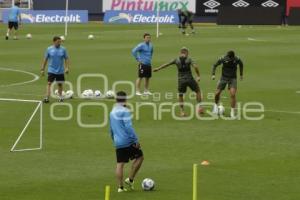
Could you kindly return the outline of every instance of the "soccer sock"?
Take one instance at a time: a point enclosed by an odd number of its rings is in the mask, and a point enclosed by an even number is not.
[[[9,37],[9,31],[7,31],[6,36]]]

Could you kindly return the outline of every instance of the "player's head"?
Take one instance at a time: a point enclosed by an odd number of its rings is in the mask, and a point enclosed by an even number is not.
[[[118,93],[117,91],[116,98],[116,102],[118,103],[125,104],[127,100],[127,94],[123,91],[119,91]]]
[[[149,33],[145,33],[143,36],[145,42],[148,43],[151,41],[151,35]]]
[[[184,47],[182,47],[180,51],[180,57],[188,57],[189,52],[188,48]]]
[[[177,9],[177,11],[179,15],[182,14],[182,10],[181,9]]]
[[[60,46],[62,42],[61,38],[58,36],[54,36],[53,41],[53,42],[55,46],[56,47],[60,47]]]
[[[235,52],[231,50],[232,51],[228,51],[227,54],[227,55],[230,59],[234,59],[235,57]]]

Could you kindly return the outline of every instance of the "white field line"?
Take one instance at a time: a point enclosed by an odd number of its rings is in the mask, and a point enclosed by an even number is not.
[[[266,40],[262,40],[248,37],[247,39],[248,41],[261,42],[268,42]]]
[[[30,75],[34,78],[32,80],[16,83],[5,85],[0,85],[0,87],[4,87],[17,86],[28,84],[36,81],[40,78],[39,76],[33,73],[21,70],[19,70],[8,68],[4,68],[0,67],[0,72],[1,70],[4,71],[8,71],[17,72]]]

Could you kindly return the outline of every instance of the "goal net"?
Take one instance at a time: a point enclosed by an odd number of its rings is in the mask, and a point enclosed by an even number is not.
[[[9,147],[11,152],[17,152],[28,151],[41,150],[43,147],[43,105],[41,101],[31,100],[18,99],[14,99],[0,98],[0,119],[1,123],[0,128],[1,136],[1,141],[7,141],[6,139],[13,141],[12,146]],[[6,146],[0,142],[0,146]]]

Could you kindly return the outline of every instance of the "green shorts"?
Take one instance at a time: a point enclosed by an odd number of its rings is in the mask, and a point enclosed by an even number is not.
[[[225,86],[228,85],[228,89],[235,88],[233,89],[237,89],[237,80],[236,78],[230,79],[225,78],[221,78],[218,83],[217,89],[222,90],[223,90],[227,87]]]
[[[200,92],[200,88],[198,84],[195,79],[191,79],[189,80],[180,80],[178,83],[178,89],[179,95],[182,95],[186,93],[188,87],[193,91],[197,93],[198,92]]]

